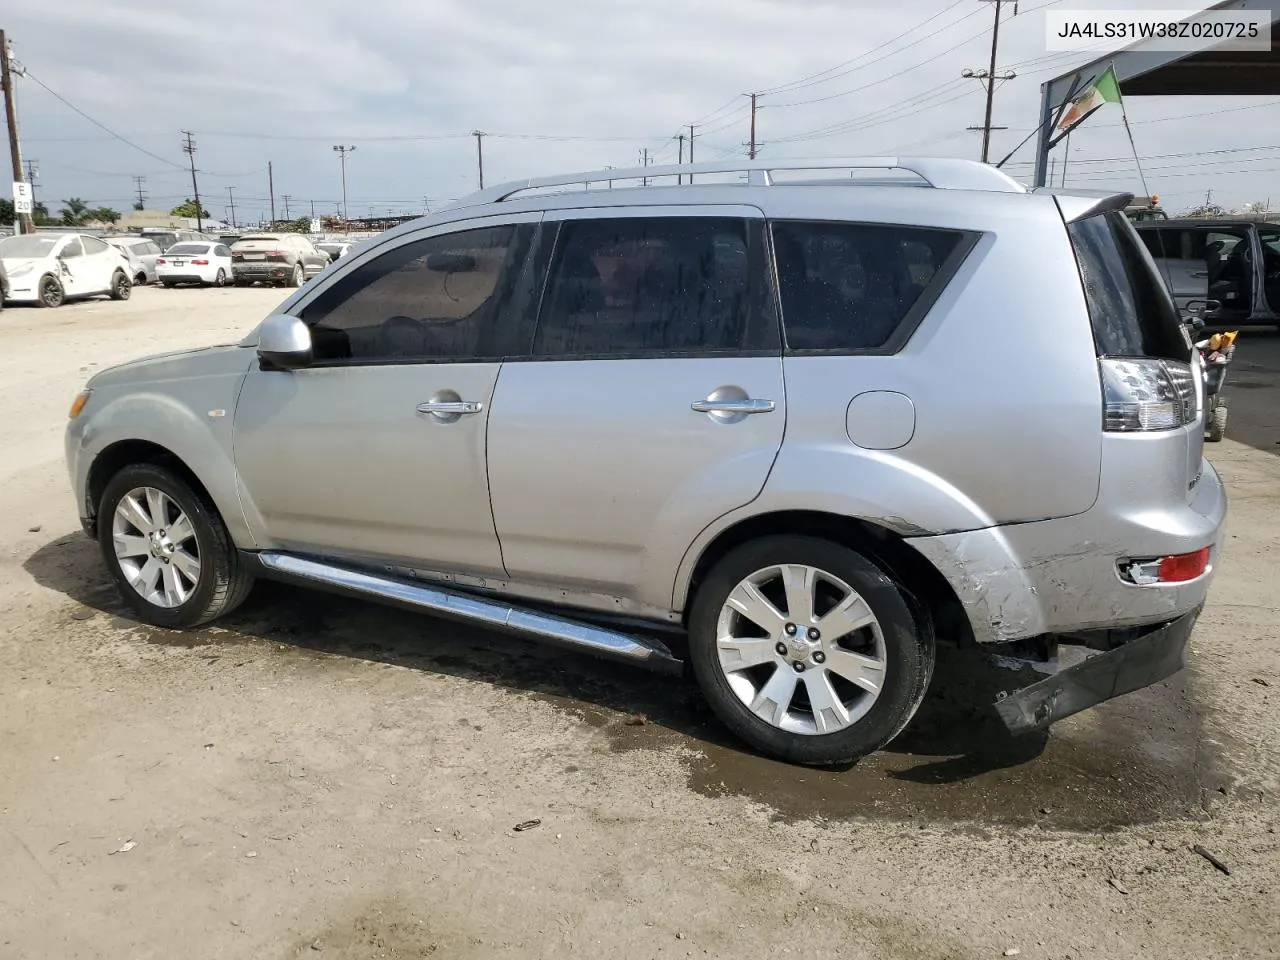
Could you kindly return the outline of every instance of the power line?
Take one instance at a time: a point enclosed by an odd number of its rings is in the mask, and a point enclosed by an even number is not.
[[[32,80],[50,94],[81,116],[103,130],[114,138],[143,153],[172,167],[182,170],[182,165],[149,151],[123,136],[117,133],[83,111],[49,87],[27,69],[26,77]]]

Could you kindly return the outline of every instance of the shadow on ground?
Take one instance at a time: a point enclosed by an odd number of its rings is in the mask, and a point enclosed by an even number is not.
[[[1229,403],[1229,416],[1225,436],[1271,455],[1280,455],[1280,336],[1271,330],[1245,329],[1241,334],[1233,359],[1227,370],[1223,394]]]
[[[774,762],[750,753],[711,716],[693,682],[567,653],[467,625],[276,584],[260,583],[244,607],[214,625],[185,633],[150,627],[133,620],[108,580],[95,544],[78,534],[57,539],[34,552],[23,565],[35,580],[83,605],[70,612],[72,618],[99,617],[142,642],[191,648],[271,641],[317,657],[352,657],[497,685],[545,701],[604,732],[613,751],[680,748],[688,752],[689,787],[708,796],[739,795],[769,806],[782,818],[866,818],[964,821],[973,825],[1039,823],[1048,828],[1100,830],[1183,815],[1200,803],[1203,770],[1213,761],[1201,755],[1201,719],[1188,692],[1189,672],[1060,723],[1049,733],[1010,738],[989,707],[999,690],[1017,685],[1006,672],[983,666],[976,657],[943,646],[928,694],[912,724],[885,750],[843,770],[816,770]]]

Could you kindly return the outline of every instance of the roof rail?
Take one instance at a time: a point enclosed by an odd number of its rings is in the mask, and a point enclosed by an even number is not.
[[[773,172],[857,169],[902,170],[915,174],[932,187],[940,189],[992,191],[1018,193],[1027,192],[1023,186],[993,166],[972,160],[953,158],[862,157],[858,158],[827,158],[815,160],[754,160],[609,169],[512,181],[483,189],[459,200],[455,207],[468,207],[504,201],[524,191],[549,187],[599,184],[603,185],[610,181],[650,179],[673,176],[730,173],[747,173],[747,185],[766,186],[773,184]]]

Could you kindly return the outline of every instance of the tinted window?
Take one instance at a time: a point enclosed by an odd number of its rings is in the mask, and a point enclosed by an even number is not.
[[[305,308],[300,317],[311,326],[317,359],[365,361],[499,358],[513,350],[512,324],[508,324],[513,291],[535,227],[507,225],[460,232],[410,242],[383,254],[341,279]]]
[[[207,253],[209,249],[208,244],[198,243],[179,243],[171,247],[167,250],[167,254],[171,256],[193,256]]]
[[[90,255],[103,253],[109,249],[109,245],[103,241],[93,237],[86,236],[82,238],[82,242],[85,253]]]
[[[953,255],[960,251],[966,235],[957,232],[905,227],[842,223],[774,222],[773,231],[785,335],[789,349],[851,351],[892,349],[897,341],[903,341],[941,290],[953,267]]]
[[[747,321],[749,264],[746,223],[738,219],[689,217],[683,218],[627,218],[563,222],[535,336],[534,354],[545,356],[625,356],[658,352],[735,349],[743,343]]]
[[[1068,232],[1076,254],[1098,354],[1116,357],[1160,357],[1184,361],[1188,359],[1189,348],[1174,305],[1145,248],[1137,239],[1134,229],[1121,214],[1112,213],[1088,218],[1068,224]]]
[[[1144,245],[1147,249],[1151,256],[1155,259],[1167,258],[1169,255],[1164,252],[1163,231],[1148,229],[1139,231],[1139,235]]]

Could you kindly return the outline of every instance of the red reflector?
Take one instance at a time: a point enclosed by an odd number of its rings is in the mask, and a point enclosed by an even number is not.
[[[208,265],[209,261],[205,259],[194,259],[189,262],[194,265]]]
[[[1210,555],[1210,548],[1206,547],[1192,553],[1161,558],[1158,569],[1158,575],[1160,582],[1183,582],[1192,580],[1203,574],[1208,566]]]

